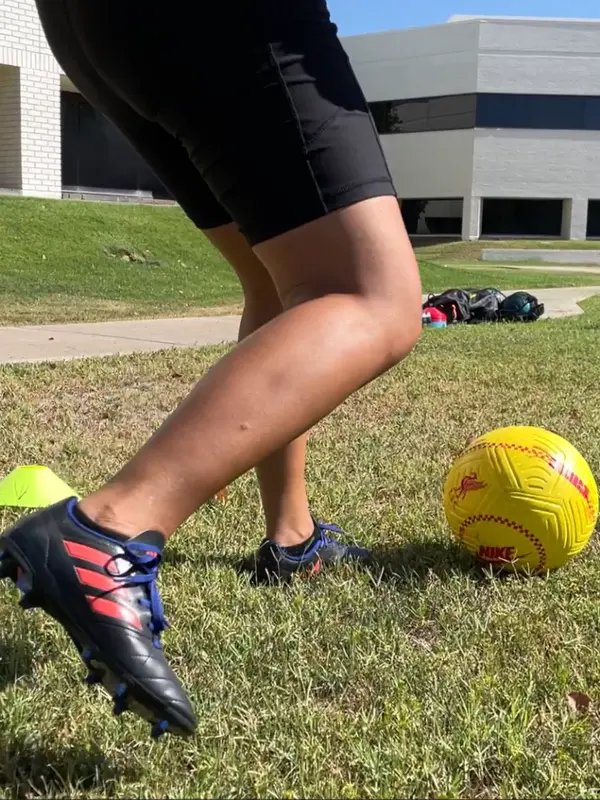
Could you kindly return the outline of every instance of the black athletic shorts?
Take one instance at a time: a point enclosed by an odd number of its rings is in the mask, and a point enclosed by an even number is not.
[[[396,193],[368,107],[323,0],[215,0],[195,2],[188,0],[38,0],[38,9],[50,47],[64,71],[89,102],[107,116],[120,129],[197,226],[208,230],[234,221],[252,246],[364,199]]]

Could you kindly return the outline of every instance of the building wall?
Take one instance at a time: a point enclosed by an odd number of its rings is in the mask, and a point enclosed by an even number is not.
[[[416,98],[440,95],[466,94],[476,92],[479,21],[468,22],[461,25],[443,25],[343,38],[342,42],[368,101]],[[460,197],[470,193],[473,156],[473,131],[447,131],[382,136],[382,142],[399,195],[404,198],[435,198]]]
[[[455,18],[445,25],[344,39],[344,44],[369,102],[473,93],[576,95],[600,95],[600,21]],[[587,200],[600,194],[600,131],[490,129],[391,134],[383,137],[384,146],[401,198],[465,197],[465,232],[472,238],[478,235],[482,198],[567,199],[564,234],[579,238],[584,235]]]
[[[382,136],[382,143],[396,186],[399,196],[403,198],[426,199],[458,198],[470,194],[473,168],[474,130],[461,130],[459,131],[430,132]]]
[[[476,92],[477,82],[477,54],[479,31],[479,23],[475,21],[457,25],[445,24],[406,30],[342,38],[342,42],[368,100],[373,101]]]
[[[60,68],[51,53],[40,23],[34,0],[2,0],[0,4],[0,64],[9,65],[53,73],[60,74]]]
[[[20,101],[20,79],[19,68],[0,65],[0,187],[13,190],[19,190],[21,186],[21,162],[20,158],[21,126]]]
[[[600,133],[585,131],[533,131],[511,130],[487,131],[478,130],[475,134],[474,148],[473,193],[485,197],[544,198],[556,197],[561,198],[581,195],[593,197],[600,193]]]
[[[531,94],[598,95],[600,85],[600,21],[537,20],[521,21],[509,20],[482,20],[479,24],[479,48],[477,82],[477,91]]]
[[[60,88],[61,70],[51,53],[46,41],[33,0],[0,0],[0,65],[4,65],[0,76],[0,104],[4,113],[0,114],[0,151],[4,146],[4,157],[0,152],[0,189],[8,189],[25,194],[49,197],[61,197]]]

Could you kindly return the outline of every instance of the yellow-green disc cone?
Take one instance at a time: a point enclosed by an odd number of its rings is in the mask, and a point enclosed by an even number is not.
[[[76,494],[66,483],[47,467],[35,465],[19,466],[3,479],[0,483],[0,506],[6,506],[26,508],[44,508],[67,498],[76,496]]]

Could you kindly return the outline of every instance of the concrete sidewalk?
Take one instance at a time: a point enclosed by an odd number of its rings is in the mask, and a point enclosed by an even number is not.
[[[31,363],[49,361],[59,361],[140,352],[152,352],[175,347],[203,346],[235,341],[240,317],[233,316],[213,317],[74,324],[0,328],[0,363]],[[536,290],[532,292],[546,305],[546,317],[559,317],[572,316],[583,313],[578,303],[593,295],[600,295],[600,286]]]

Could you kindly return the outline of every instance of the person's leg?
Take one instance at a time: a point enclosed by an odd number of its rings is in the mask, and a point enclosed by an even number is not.
[[[212,368],[170,418],[108,484],[81,502],[82,511],[97,522],[131,536],[150,527],[170,536],[207,498],[312,426],[357,389],[398,362],[412,349],[421,329],[421,291],[418,271],[395,198],[379,197],[358,203],[256,247],[256,251],[271,272],[286,311],[240,342],[234,351]]]
[[[81,509],[94,520],[130,535],[151,526],[168,536],[213,493],[302,434],[359,387],[401,359],[411,349],[420,331],[420,283],[415,260],[405,231],[391,178],[365,101],[322,0],[267,3],[268,19],[257,21],[260,4],[237,3],[235,21],[219,7],[212,9],[211,23],[227,32],[227,49],[215,38],[199,49],[186,3],[176,2],[169,18],[138,0],[130,0],[126,16],[117,0],[84,4],[68,1],[91,61],[141,115],[154,120],[183,143],[199,173],[238,226],[270,273],[286,311],[247,337],[207,375],[151,439],[107,485],[81,502]],[[141,73],[138,68],[141,56],[150,49],[156,54]],[[166,53],[164,40],[178,43]],[[107,52],[107,40],[119,46]],[[169,88],[158,96],[157,87]]]
[[[304,542],[313,533],[314,525],[309,506],[305,480],[305,471],[307,435],[302,435],[265,459],[255,467],[265,516],[267,538],[282,546],[292,546]],[[282,312],[283,308],[273,280],[263,264],[253,251],[234,223],[227,225],[205,231],[208,238],[223,255],[236,272],[240,280],[244,295],[244,308],[239,331],[240,342]]]

